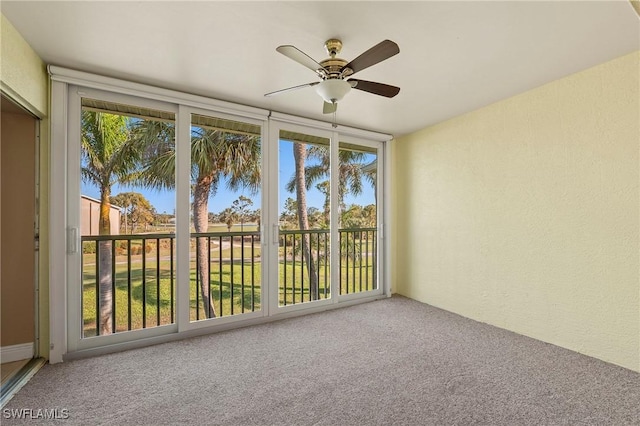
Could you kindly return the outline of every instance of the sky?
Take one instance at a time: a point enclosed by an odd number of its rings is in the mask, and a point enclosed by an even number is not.
[[[112,195],[114,196],[122,192],[138,192],[144,195],[155,208],[158,213],[164,213],[173,214],[175,206],[175,191],[162,191],[146,189],[139,187],[116,185],[112,187]],[[278,184],[279,192],[279,203],[280,209],[288,197],[295,199],[295,193],[290,193],[284,188],[295,172],[293,155],[290,142],[280,142],[279,180]],[[251,209],[261,208],[261,197],[259,193],[254,195],[247,190],[231,191],[226,188],[225,182],[221,182],[216,194],[209,199],[209,212],[217,213],[230,205],[241,195],[250,198],[253,202]],[[364,192],[357,197],[346,195],[345,200],[346,205],[355,204],[366,205],[375,203],[375,197],[373,189],[367,181],[363,181]],[[316,189],[315,185],[307,191],[307,207],[315,207],[322,210],[324,202],[324,195]],[[90,197],[99,199],[99,189],[95,186],[82,182],[81,187],[82,194]],[[372,155],[365,163],[372,161],[376,157]]]

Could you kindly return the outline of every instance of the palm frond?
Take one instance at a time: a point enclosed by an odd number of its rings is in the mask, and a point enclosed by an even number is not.
[[[357,196],[363,192],[363,176],[375,186],[375,178],[362,172],[362,168],[367,157],[366,153],[342,148],[338,150],[339,174],[339,196],[341,201],[349,192]],[[330,175],[330,150],[328,146],[322,145],[311,145],[307,147],[307,159],[317,160],[317,163],[305,166],[305,176],[307,189],[311,188],[312,185],[325,179]],[[295,175],[293,175],[284,187],[289,192],[294,192],[296,183]]]
[[[175,187],[175,124],[168,122],[149,120],[141,120],[132,125],[132,149],[138,153],[140,165],[138,171],[131,181],[147,188],[158,189],[171,189]]]
[[[81,175],[82,181],[86,183],[91,183],[100,186],[101,181],[99,173],[98,175],[95,170],[86,167],[82,167],[81,170]]]
[[[329,176],[330,171],[325,165],[321,164],[312,165],[305,167],[306,184],[308,190],[312,185],[323,180],[324,179]]]

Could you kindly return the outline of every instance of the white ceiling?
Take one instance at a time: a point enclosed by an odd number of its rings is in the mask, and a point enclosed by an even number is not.
[[[399,135],[408,133],[640,49],[640,20],[627,0],[602,2],[219,2],[36,2],[1,1],[2,13],[47,63],[317,119],[331,120],[322,114],[322,100],[311,87],[265,99],[264,93],[317,80],[313,72],[276,52],[277,45],[292,44],[319,61],[327,56],[323,46],[325,39],[337,37],[345,44],[339,56],[349,61],[385,38],[397,42],[401,53],[356,75],[357,78],[401,86],[401,94],[390,100],[353,89],[338,106],[337,123]]]

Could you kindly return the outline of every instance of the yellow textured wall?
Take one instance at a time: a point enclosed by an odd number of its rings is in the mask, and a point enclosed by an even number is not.
[[[50,142],[48,113],[49,109],[49,80],[45,64],[17,31],[4,15],[0,15],[0,81],[2,89],[12,98],[40,118],[40,156],[39,169],[40,183],[39,200],[40,222],[40,244],[38,274],[39,286],[39,356],[48,357],[49,349],[49,287],[48,272],[49,268],[48,257],[49,238],[47,213],[49,208],[49,194],[48,187]]]
[[[0,23],[1,45],[0,74],[3,90],[7,90],[11,96],[17,95],[22,104],[26,103],[38,112],[40,116],[46,116],[48,109],[48,78],[45,65],[39,57],[21,36],[7,19],[2,14]]]
[[[395,140],[393,147],[393,275],[397,292],[441,308],[636,370],[640,372],[640,207],[639,188],[640,110],[640,52],[636,52]]]

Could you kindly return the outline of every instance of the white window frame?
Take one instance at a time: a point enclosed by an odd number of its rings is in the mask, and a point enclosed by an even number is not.
[[[385,268],[385,258],[383,226],[385,203],[384,191],[385,173],[384,167],[385,163],[384,142],[370,140],[347,135],[340,135],[339,142],[343,142],[375,149],[376,150],[378,169],[376,179],[376,210],[377,216],[376,249],[377,269],[376,274],[378,287],[374,290],[338,295],[339,301],[349,301],[371,296],[378,296],[386,294],[385,288],[387,280],[384,274]],[[332,204],[332,221],[334,211],[336,212],[336,216],[335,220],[338,221],[338,206]],[[338,158],[339,144],[338,142],[336,152],[336,165],[338,162]],[[337,182],[335,188],[332,185],[332,191],[338,191]]]
[[[182,197],[177,200],[178,208],[177,215],[182,214],[182,217],[189,218],[191,205],[190,198],[190,149],[191,115],[196,114],[257,125],[261,127],[261,146],[262,154],[261,165],[264,176],[267,165],[264,154],[266,150],[267,120],[261,120],[215,111],[217,110],[181,106],[179,119],[182,120],[179,127],[180,135],[177,135],[179,154],[183,153],[180,157],[180,177],[184,187],[180,193]],[[189,321],[189,286],[180,286],[177,300],[180,318],[176,318],[179,325],[179,331],[197,330],[219,325],[224,325],[240,321],[259,318],[266,316],[268,311],[262,300],[268,300],[269,289],[268,280],[268,268],[262,267],[261,272],[261,297],[260,310],[252,312],[216,318],[202,319],[195,321]],[[188,282],[190,277],[189,262],[189,239],[186,239],[185,248],[175,250],[180,253],[186,252],[186,256],[181,256],[181,266],[177,282]],[[263,179],[260,191],[261,195],[262,211],[267,202],[267,187],[268,179]],[[189,234],[190,224],[188,220],[181,224],[183,233]],[[263,237],[261,240],[262,252],[267,251],[267,244]]]
[[[78,169],[77,153],[69,153],[77,141],[70,140],[72,120],[74,128],[79,129],[79,118],[70,109],[70,86],[77,86],[88,92],[99,91],[111,99],[135,99],[134,105],[147,105],[172,104],[176,109],[177,176],[188,175],[190,168],[190,152],[187,144],[181,141],[190,130],[190,111],[199,111],[204,114],[260,124],[262,129],[262,158],[265,175],[262,193],[263,225],[261,242],[270,259],[270,266],[277,251],[267,249],[278,243],[271,226],[277,223],[278,198],[266,188],[277,187],[277,153],[279,128],[298,129],[303,133],[328,135],[332,141],[383,142],[384,148],[378,151],[378,162],[389,149],[390,135],[358,129],[237,104],[209,98],[54,66],[48,66],[51,82],[51,151],[49,223],[50,227],[49,306],[50,343],[49,362],[55,363],[70,359],[144,346],[227,329],[359,303],[390,295],[388,259],[389,250],[383,221],[390,219],[388,203],[384,203],[389,187],[388,161],[384,161],[384,178],[378,179],[379,251],[378,291],[357,293],[348,297],[333,297],[326,303],[317,303],[293,305],[287,310],[274,309],[272,299],[275,292],[277,305],[277,270],[269,267],[263,269],[261,310],[248,318],[248,314],[189,323],[188,302],[183,293],[188,291],[188,285],[179,285],[178,279],[183,281],[189,273],[184,266],[177,265],[177,297],[176,324],[122,333],[142,338],[130,341],[116,334],[103,337],[110,345],[97,347],[70,342],[69,315],[77,316],[77,312],[68,309],[77,301],[77,294],[70,294],[67,285],[71,273],[77,273],[79,262],[70,249],[79,247],[79,232],[74,238],[71,224],[78,223],[79,213],[69,209],[68,187],[79,183],[79,176],[69,178],[69,168]],[[176,209],[188,220],[176,223],[177,252],[188,249],[189,179],[176,179]],[[332,176],[336,175],[333,168],[337,166],[338,143],[332,143]],[[337,223],[337,209],[332,207],[332,223]],[[332,231],[332,240],[337,240],[337,226]],[[185,263],[184,255],[177,254],[179,262]],[[332,193],[337,193],[337,182],[332,184]],[[332,296],[339,292],[332,287]],[[332,277],[332,286],[338,281]],[[332,265],[338,263],[332,257]]]
[[[82,254],[82,245],[80,241],[80,209],[81,181],[80,171],[81,135],[81,124],[82,98],[94,99],[175,113],[177,118],[178,106],[174,104],[84,87],[68,85],[68,130],[67,161],[70,166],[67,172],[67,227],[70,231],[68,238],[76,238],[73,244],[77,250],[68,250],[67,257],[67,271],[75,271],[67,276],[67,351],[74,352],[109,345],[121,344],[133,340],[148,338],[176,332],[178,328],[176,323],[102,336],[88,337],[82,338],[82,278],[76,272],[81,270]],[[176,240],[178,244],[184,238],[182,234],[176,231]],[[178,284],[176,279],[176,289]]]
[[[337,303],[335,296],[334,280],[333,255],[330,262],[331,268],[331,298],[283,306],[279,306],[279,261],[278,257],[279,237],[279,172],[279,151],[280,131],[285,130],[329,139],[331,149],[331,163],[333,167],[333,150],[335,133],[324,129],[313,128],[289,122],[272,119],[270,123],[270,157],[276,166],[270,168],[269,181],[275,183],[270,187],[276,189],[271,191],[270,229],[272,242],[269,252],[269,267],[270,271],[269,282],[274,283],[271,287],[275,290],[270,292],[269,304],[270,316],[280,316],[287,313],[301,311],[313,308],[320,308]],[[334,226],[330,226],[330,241],[334,241]],[[331,224],[333,224],[333,217],[331,217]]]

